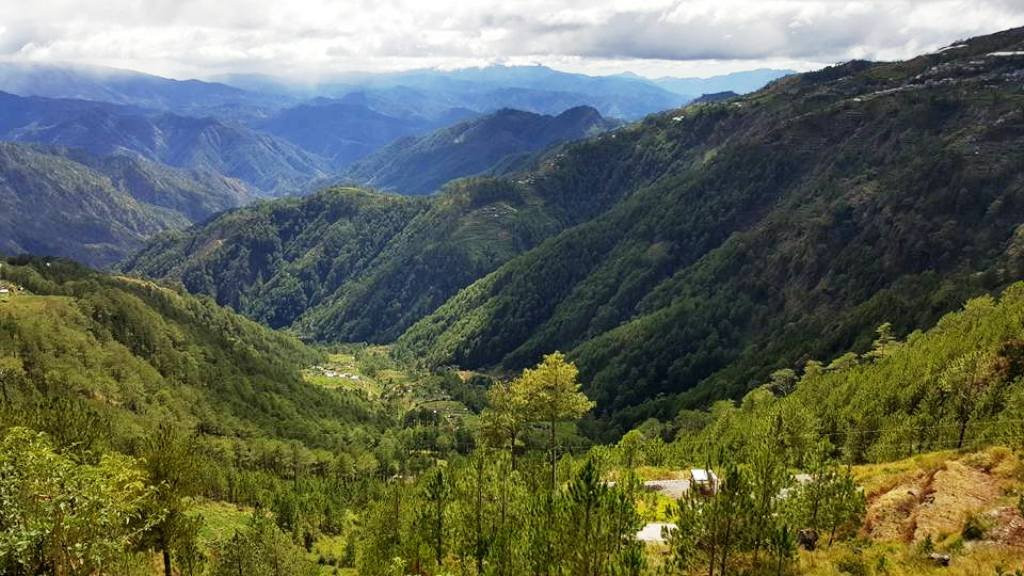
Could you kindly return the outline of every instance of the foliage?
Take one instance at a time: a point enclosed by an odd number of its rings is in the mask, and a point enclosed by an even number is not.
[[[265,515],[257,511],[252,515],[249,525],[220,547],[217,551],[209,573],[213,576],[233,576],[239,574],[258,576],[312,576],[318,573],[316,565],[307,559],[302,549],[296,545],[274,525],[273,521]]]
[[[23,428],[8,429],[0,441],[0,571],[9,574],[89,574],[113,570],[131,550],[148,526],[143,517],[143,509],[148,506],[153,491],[146,485],[144,474],[133,459],[115,454],[104,455],[97,464],[80,464],[55,451],[50,440],[45,435]]]

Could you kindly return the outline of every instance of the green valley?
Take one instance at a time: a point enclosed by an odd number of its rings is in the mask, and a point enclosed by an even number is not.
[[[1024,20],[1024,8],[1002,0],[834,4],[822,0],[698,3],[454,3],[274,4],[259,0],[168,6],[113,0],[106,6],[0,9],[0,88],[0,148],[0,576],[1024,576],[1024,27],[990,32]],[[182,80],[102,66],[125,61],[200,78]],[[714,74],[704,78],[661,75],[692,70]],[[79,51],[73,64],[53,60]]]

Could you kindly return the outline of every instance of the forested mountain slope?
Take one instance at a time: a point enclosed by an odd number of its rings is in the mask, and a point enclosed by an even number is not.
[[[542,201],[518,187],[504,182],[473,182],[429,200],[343,188],[329,189],[305,198],[274,201],[228,213],[201,226],[159,238],[123,265],[125,270],[150,276],[180,280],[191,292],[212,294],[219,302],[275,327],[295,326],[303,334],[325,340],[389,340],[469,283],[560,228]]]
[[[0,228],[0,252],[8,254],[29,253],[69,257],[92,265],[103,266],[114,263],[140,247],[145,240],[163,230],[183,227],[212,213],[243,204],[250,199],[249,191],[239,182],[212,173],[179,170],[132,157],[97,158],[81,152],[11,143],[0,143]]]
[[[616,131],[614,137],[570,143],[543,157],[538,170],[515,180],[482,178],[464,180],[429,198],[419,199],[348,189],[327,190],[300,200],[275,200],[260,206],[239,210],[183,232],[156,239],[122,266],[126,272],[181,281],[188,290],[213,295],[219,302],[275,326],[295,325],[305,335],[326,341],[349,340],[390,341],[457,292],[506,261],[560,231],[596,216],[661,173],[676,160],[676,152],[701,137],[700,130],[667,145],[659,145],[658,134],[633,127]],[[356,200],[395,214],[389,226],[361,226],[359,211],[325,208],[323,204],[345,206]],[[419,215],[404,226],[409,209]],[[349,266],[353,254],[360,255],[356,264]],[[364,259],[368,249],[374,258]]]
[[[368,406],[355,404],[343,395],[304,383],[299,370],[321,359],[319,353],[288,337],[224,310],[210,302],[138,280],[102,275],[65,261],[10,259],[2,262],[2,282],[17,289],[0,303],[0,356],[3,360],[4,412],[7,426],[18,423],[17,414],[36,417],[41,407],[52,406],[59,416],[27,424],[60,437],[78,433],[83,442],[101,442],[114,449],[125,449],[135,433],[170,418],[202,433],[224,437],[270,437],[301,440],[312,446],[322,445],[327,435],[341,434],[345,423],[372,425],[376,416]],[[88,424],[77,428],[66,424],[79,423],[89,414]]]
[[[447,127],[424,136],[400,139],[358,162],[345,172],[342,178],[353,182],[412,195],[428,194],[437,190],[444,184],[457,178],[486,173],[519,156],[542,150],[555,144],[599,133],[614,127],[616,123],[603,118],[597,110],[589,107],[576,107],[555,116],[542,115],[511,109],[504,109],[489,115]]]
[[[651,185],[631,194],[605,214],[554,237],[461,292],[435,313],[413,326],[399,342],[402,349],[438,365],[523,367],[551,349],[571,350],[602,409],[632,418],[741,392],[772,369],[866,345],[876,324],[891,320],[899,331],[927,325],[971,295],[996,288],[1022,273],[1017,227],[1024,219],[1024,99],[1022,92],[1024,29],[971,40],[957,48],[895,64],[856,62],[787,78],[740,100],[691,108],[648,119],[640,128],[668,146],[701,130],[705,133]]]
[[[780,80],[758,92],[733,100],[688,107],[545,153],[535,171],[502,180],[471,181],[429,200],[428,214],[445,214],[445,203],[473,206],[480,233],[460,236],[421,214],[419,232],[398,234],[362,276],[295,275],[287,269],[328,269],[326,251],[289,251],[287,225],[245,227],[212,243],[197,241],[212,228],[199,228],[146,250],[126,267],[133,272],[183,279],[190,290],[210,293],[254,317],[300,328],[316,338],[388,340],[458,290],[458,294],[407,330],[398,341],[400,351],[431,364],[509,370],[533,364],[543,353],[560,348],[577,361],[603,416],[615,413],[626,422],[741,393],[774,369],[867,346],[877,325],[890,320],[899,333],[930,324],[970,296],[998,289],[1024,272],[1017,227],[1024,219],[1024,98],[1022,91],[1024,30],[1010,30],[900,63],[853,62]],[[238,274],[233,266],[209,264],[261,246],[274,253],[264,273]],[[481,239],[505,238],[517,238],[498,251],[474,248]],[[276,301],[263,292],[279,283],[291,286],[288,297]],[[305,301],[306,308],[281,315],[262,307],[273,300],[273,311]],[[329,306],[313,296],[326,284],[332,296]],[[485,277],[462,289],[477,273]]]

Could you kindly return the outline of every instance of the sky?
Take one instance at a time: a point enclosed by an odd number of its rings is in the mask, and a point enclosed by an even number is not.
[[[29,62],[100,65],[132,69],[177,78],[211,78],[226,74],[260,73],[317,81],[345,71],[385,71],[432,67],[448,69],[499,63],[508,65],[541,64],[568,71],[596,74],[631,72],[646,76],[703,76],[762,67],[805,70],[855,58],[892,60],[930,51],[963,38],[1024,25],[1024,0],[472,0],[0,0],[0,59]]]

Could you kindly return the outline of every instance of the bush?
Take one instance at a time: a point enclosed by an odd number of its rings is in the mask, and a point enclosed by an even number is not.
[[[970,514],[966,519],[962,531],[962,535],[964,539],[969,541],[974,540],[980,540],[984,538],[989,528],[988,522],[980,516],[976,514]]]
[[[870,572],[869,566],[861,554],[857,552],[852,551],[839,558],[836,563],[836,567],[841,573],[853,576],[868,576]]]

